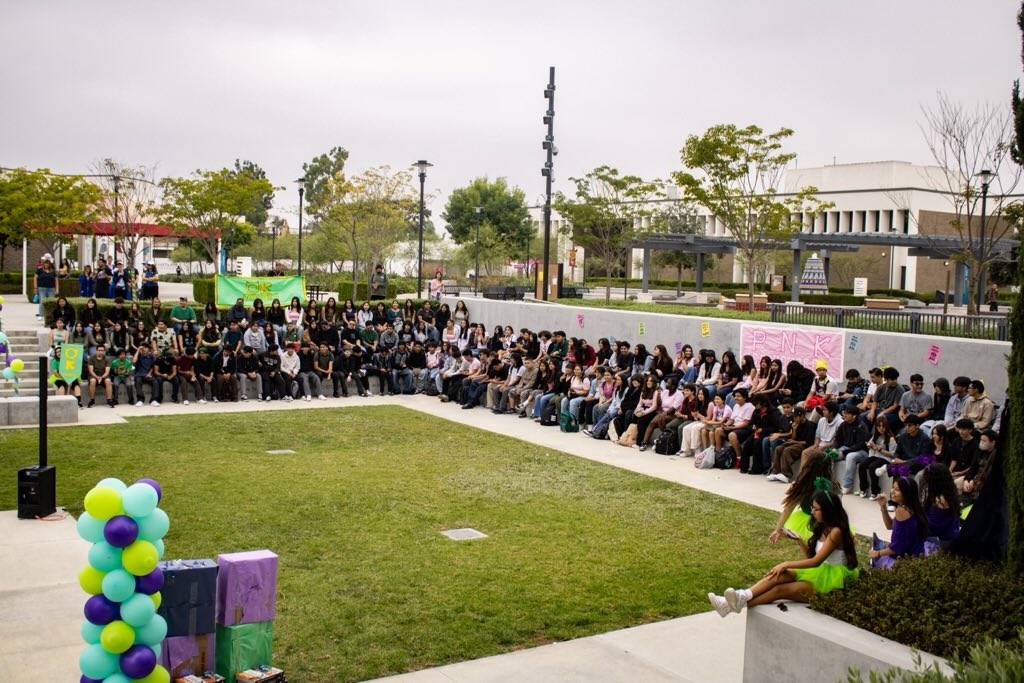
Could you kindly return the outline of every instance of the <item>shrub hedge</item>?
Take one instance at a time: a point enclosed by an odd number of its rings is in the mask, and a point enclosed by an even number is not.
[[[215,301],[215,280],[211,278],[196,278],[192,280],[193,297],[193,301],[205,303],[211,301]]]
[[[914,648],[942,657],[966,654],[971,647],[982,643],[986,637],[1006,641],[1013,640],[1024,626],[1024,594],[1020,589],[1019,577],[1003,567],[945,555],[900,559],[891,570],[862,570],[860,579],[843,590],[815,595],[811,600],[811,607],[825,614]]]
[[[947,677],[936,664],[923,669],[918,661],[918,671],[909,671],[898,669],[893,669],[883,674],[872,671],[868,679],[871,683],[984,683],[1018,681],[1024,681],[1024,630],[1014,640],[1005,642],[989,638],[984,639],[982,643],[971,647],[966,656],[955,655],[949,662],[953,670],[952,678]],[[864,680],[860,671],[852,668],[848,673],[847,683],[860,683]]]
[[[360,282],[358,286],[358,290],[353,296],[353,284],[351,279],[342,279],[337,282],[338,302],[340,303],[348,299],[353,299],[353,301],[361,302],[369,299],[368,289],[369,291],[368,283]],[[385,298],[389,301],[397,296],[398,291],[397,286],[393,281],[389,281]]]

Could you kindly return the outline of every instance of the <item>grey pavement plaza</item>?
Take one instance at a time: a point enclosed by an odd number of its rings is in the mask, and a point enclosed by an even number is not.
[[[721,620],[713,611],[574,640],[382,679],[405,683],[499,683],[507,681],[616,683],[622,681],[734,683],[742,680],[745,614]],[[0,680],[77,681],[77,660],[83,644],[79,634],[85,595],[78,585],[77,574],[86,561],[87,544],[78,538],[72,517],[48,521],[17,520],[14,511],[0,512]],[[310,410],[366,405],[398,405],[455,422],[518,438],[533,444],[778,511],[785,486],[735,471],[697,470],[690,459],[625,448],[577,434],[566,434],[530,421],[495,415],[481,408],[463,412],[458,405],[420,396],[334,399],[322,402],[256,402],[198,405],[165,404],[159,407],[101,406],[79,411],[79,425],[118,424],[131,417],[219,412],[240,413]],[[20,296],[7,295],[2,313],[4,330],[38,329],[33,307]],[[875,531],[885,538],[876,503],[849,496],[847,508],[854,528],[865,535]],[[175,297],[189,285],[165,286],[162,298]],[[73,429],[78,425],[65,425],[53,430]]]

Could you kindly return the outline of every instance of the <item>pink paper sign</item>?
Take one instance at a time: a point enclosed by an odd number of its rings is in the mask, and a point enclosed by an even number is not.
[[[580,313],[578,313],[576,317],[577,317],[577,323],[580,328],[584,328],[584,314]]]
[[[928,349],[926,356],[927,361],[936,366],[940,361],[942,353],[942,350],[940,346],[936,344],[931,344]]]
[[[675,351],[678,355],[682,350],[683,343],[681,341],[677,341],[674,345]]]
[[[817,361],[822,360],[828,364],[828,374],[834,378],[844,377],[844,333],[840,331],[832,332],[828,330],[773,327],[743,324],[741,328],[741,355],[750,355],[757,359],[765,355],[781,359],[784,366],[791,360],[799,361],[804,367],[813,369]]]

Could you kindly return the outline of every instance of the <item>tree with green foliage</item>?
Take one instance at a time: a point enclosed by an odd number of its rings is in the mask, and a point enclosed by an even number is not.
[[[528,241],[535,232],[523,192],[519,187],[509,187],[506,179],[500,177],[491,182],[485,177],[474,179],[467,187],[455,189],[450,196],[441,217],[446,221],[448,233],[457,244],[464,245],[475,244],[478,225],[483,236],[483,225],[489,225],[496,239],[489,244],[489,251],[485,251],[481,241],[480,256],[489,260],[510,258],[522,254]]]
[[[563,234],[571,235],[573,242],[586,250],[587,258],[600,262],[605,276],[605,302],[610,301],[613,272],[616,267],[626,267],[632,242],[645,230],[644,222],[653,212],[650,201],[662,195],[659,182],[642,180],[639,176],[623,175],[615,168],[601,165],[581,178],[569,178],[575,186],[574,198],[558,192],[553,207],[571,224],[562,230]]]
[[[273,207],[275,191],[284,188],[272,188],[271,191],[261,196],[249,207],[243,213],[246,222],[258,229],[265,227],[269,216],[269,212]],[[245,174],[256,180],[267,180],[266,172],[255,162],[248,160],[241,161],[236,158],[233,173],[238,174]]]
[[[326,212],[336,197],[336,189],[344,184],[344,169],[349,153],[345,148],[337,146],[332,148],[329,152],[318,155],[309,162],[303,164],[306,209],[310,215],[319,217]]]
[[[745,266],[750,298],[752,302],[760,253],[775,249],[801,230],[800,212],[815,214],[832,206],[817,199],[814,195],[816,187],[804,187],[792,196],[780,199],[780,183],[786,167],[796,157],[795,153],[783,152],[782,143],[794,133],[785,127],[769,134],[753,124],[742,129],[732,124],[721,124],[709,128],[702,136],[688,136],[681,153],[682,161],[687,170],[674,173],[673,177],[689,199],[702,206],[724,224],[737,245],[737,256]]]
[[[1009,323],[1009,336],[1015,343],[1011,346],[1009,362],[1009,398],[1006,416],[1002,423],[1004,446],[1004,463],[1007,486],[1009,527],[1008,548],[1008,561],[1011,568],[1018,573],[1024,572],[1024,383],[1024,318],[1024,291],[1019,291],[1010,314]],[[1012,158],[1020,166],[1024,167],[1024,106],[1020,94],[1020,79],[1014,82],[1012,92],[1012,110],[1014,125],[1014,135],[1011,145]],[[1024,2],[1017,15],[1018,26],[1022,34],[1022,45],[1024,45]],[[1024,281],[1024,262],[1018,259],[1018,281]]]
[[[25,238],[38,240],[49,253],[56,253],[59,245],[68,241],[69,236],[59,231],[59,227],[94,222],[98,213],[103,193],[97,185],[79,176],[69,176],[53,174],[46,168],[33,171],[20,168],[3,172],[0,176],[0,229],[9,244]]]
[[[196,171],[191,178],[164,178],[160,183],[164,198],[156,213],[162,221],[192,238],[215,264],[219,261],[218,247],[222,246],[230,253],[233,248],[249,243],[256,235],[255,228],[244,220],[244,214],[264,196],[273,192],[273,185],[264,178],[257,178],[248,173],[238,173],[228,167],[215,171]]]

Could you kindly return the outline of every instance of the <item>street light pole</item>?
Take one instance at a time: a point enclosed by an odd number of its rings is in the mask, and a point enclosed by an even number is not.
[[[551,202],[553,171],[553,157],[557,152],[554,144],[553,125],[554,115],[555,69],[552,65],[549,69],[549,82],[544,92],[544,97],[549,100],[547,110],[542,122],[547,125],[547,134],[542,144],[542,148],[546,150],[546,160],[542,172],[546,182],[544,212],[544,232],[543,255],[544,273],[542,285],[542,300],[549,300],[550,273],[549,255],[551,220]]]
[[[299,183],[299,201],[298,232],[297,273],[300,277],[302,274],[302,248],[303,226],[303,205],[306,177],[301,177],[294,182]]]
[[[276,244],[277,224],[272,222],[272,258],[271,260],[272,264],[276,264]]]
[[[987,197],[990,185],[996,175],[988,169],[984,169],[977,174],[981,182],[982,196],[981,214],[980,237],[977,256],[977,273],[976,314],[981,314],[985,288],[985,273],[984,260],[985,256],[986,220]]]
[[[474,296],[477,296],[479,280],[479,271],[480,267],[479,260],[479,246],[482,207],[476,205],[475,209],[477,221],[476,222],[476,233],[475,256],[474,287]]]
[[[419,225],[418,244],[417,287],[417,293],[420,298],[424,298],[422,292],[423,243],[424,235],[424,212],[425,214],[424,199],[426,171],[432,164],[424,160],[420,160],[411,165],[418,170],[420,185]]]

